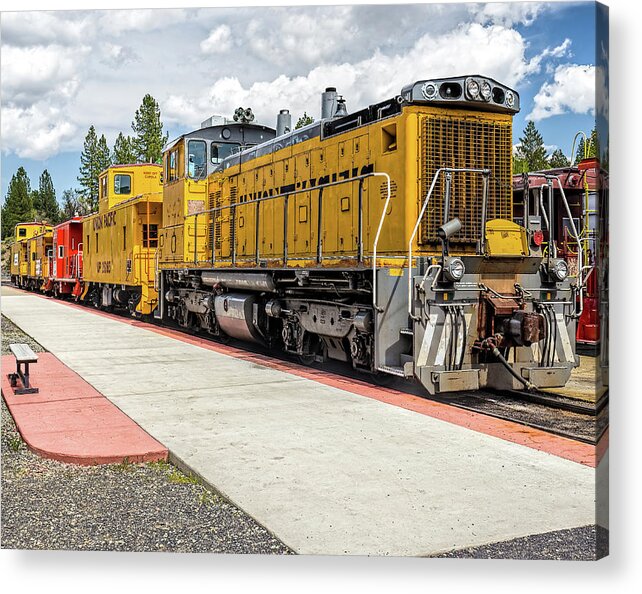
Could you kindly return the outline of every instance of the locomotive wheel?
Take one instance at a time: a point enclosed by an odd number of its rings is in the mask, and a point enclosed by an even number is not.
[[[313,367],[316,362],[316,360],[315,355],[297,355],[297,359],[300,364],[309,367]]]

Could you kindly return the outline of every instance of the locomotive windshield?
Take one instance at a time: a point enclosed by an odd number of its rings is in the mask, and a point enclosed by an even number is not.
[[[199,140],[190,140],[188,144],[188,176],[194,178],[199,178],[204,176],[206,171],[206,145],[205,141]]]
[[[211,164],[219,164],[226,158],[238,150],[239,144],[235,143],[211,142]]]

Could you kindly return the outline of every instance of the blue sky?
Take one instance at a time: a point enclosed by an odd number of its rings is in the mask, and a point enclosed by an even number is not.
[[[514,122],[514,143],[518,142],[528,116],[535,120],[549,150],[560,147],[568,156],[574,134],[580,130],[589,133],[594,125],[595,6],[592,2],[554,3],[508,2],[487,4],[442,4],[257,7],[112,11],[67,11],[2,13],[2,200],[6,194],[8,182],[19,166],[25,166],[34,188],[44,168],[51,174],[59,199],[65,189],[77,187],[79,156],[86,131],[92,123],[112,146],[118,132],[131,133],[131,120],[145,93],[150,92],[159,102],[166,129],[172,137],[198,126],[200,121],[216,113],[230,116],[237,105],[252,106],[260,122],[273,127],[279,108],[289,108],[295,119],[305,111],[318,118],[320,92],[330,84],[346,97],[349,111],[397,94],[403,84],[423,78],[473,73],[487,74],[518,89],[523,107]]]

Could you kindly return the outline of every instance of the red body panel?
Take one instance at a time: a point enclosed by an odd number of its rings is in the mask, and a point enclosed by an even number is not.
[[[82,278],[82,217],[75,217],[54,227],[53,236],[53,254],[50,269],[51,280],[53,284],[53,290],[62,294],[71,294],[75,287],[79,285]]]

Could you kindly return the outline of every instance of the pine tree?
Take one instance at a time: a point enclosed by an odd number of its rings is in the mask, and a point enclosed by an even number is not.
[[[585,144],[584,137],[582,136],[578,145],[575,157],[575,163],[578,163],[585,158],[591,158],[596,157],[599,153],[599,145],[598,141],[596,128],[593,128],[590,135],[587,150],[585,155]]]
[[[45,168],[39,179],[39,187],[38,194],[40,201],[40,212],[42,220],[54,225],[60,222],[60,211],[51,177]]]
[[[98,141],[97,146],[97,153],[98,175],[112,164],[111,157],[111,153],[106,140],[106,139],[103,133]]]
[[[570,162],[561,149],[557,148],[551,155],[549,159],[549,167],[554,168],[568,167],[570,164]]]
[[[536,128],[533,121],[529,121],[524,131],[524,135],[519,139],[521,144],[517,147],[517,158],[523,161],[527,171],[536,171],[548,168],[548,163],[542,135]]]
[[[43,217],[43,207],[41,197],[38,189],[31,190],[31,199],[34,212],[34,217],[41,221]]]
[[[132,140],[135,154],[138,162],[149,163],[160,163],[162,150],[168,138],[168,134],[163,135],[163,125],[160,116],[160,109],[155,99],[151,95],[146,94],[143,99],[142,104],[136,112],[132,124],[132,129],[135,135]]]
[[[91,125],[85,139],[83,149],[80,159],[81,163],[79,176],[77,178],[81,186],[79,192],[79,199],[89,213],[96,210],[98,205],[98,178],[100,171],[100,166],[98,152],[98,140],[94,126]]]
[[[133,139],[129,136],[125,136],[120,131],[114,145],[112,157],[112,163],[116,165],[123,164],[131,164],[137,162],[137,156],[133,144]]]
[[[295,126],[295,129],[299,129],[314,122],[315,121],[313,117],[308,115],[306,111],[298,120]]]
[[[31,192],[30,183],[26,170],[20,166],[16,173],[12,176],[5,199],[1,214],[2,222],[2,239],[9,237],[14,233],[15,224],[32,221],[34,214]]]

